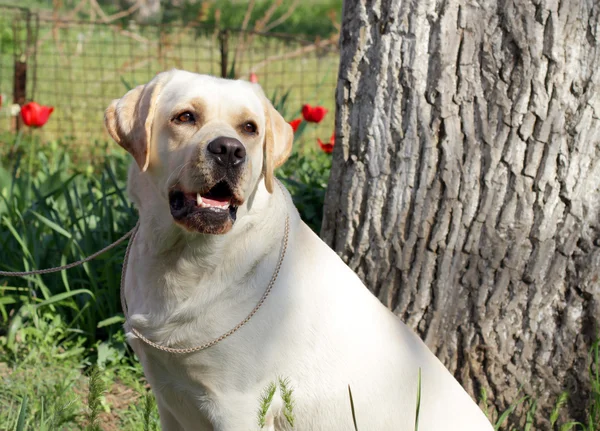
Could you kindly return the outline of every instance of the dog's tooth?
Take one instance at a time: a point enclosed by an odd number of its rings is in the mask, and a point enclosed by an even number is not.
[[[210,205],[204,202],[200,194],[198,192],[197,197],[197,206],[201,208],[206,208],[210,207]]]

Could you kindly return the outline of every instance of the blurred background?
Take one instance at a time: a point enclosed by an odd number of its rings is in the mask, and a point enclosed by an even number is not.
[[[4,109],[0,109],[0,132],[16,133],[23,127],[15,106],[32,101],[55,107],[51,120],[38,132],[42,141],[60,140],[63,145],[77,148],[90,143],[98,147],[109,138],[103,128],[103,112],[111,100],[122,95],[133,86],[147,82],[158,72],[175,68],[225,77],[256,80],[288,121],[299,118],[303,104],[322,105],[331,113],[304,133],[297,143],[298,150],[315,147],[317,136],[328,140],[334,129],[334,98],[338,64],[338,40],[342,0],[258,0],[254,1],[214,0],[24,0],[15,5],[0,5],[0,92]],[[94,146],[85,145],[88,151],[94,151]]]

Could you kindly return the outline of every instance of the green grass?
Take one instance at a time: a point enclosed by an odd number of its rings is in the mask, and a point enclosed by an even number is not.
[[[340,21],[342,5],[342,0],[305,0],[298,3],[291,16],[280,24],[272,27],[269,31],[297,35],[304,37],[308,36],[325,38],[336,32],[336,25]],[[247,3],[233,0],[219,0],[211,3],[204,15],[204,22],[208,25],[235,28],[241,28],[247,11]],[[188,3],[182,7],[165,9],[161,22],[186,22],[191,17],[197,17],[199,11],[204,7],[200,1],[193,4]],[[273,4],[273,0],[257,0],[248,20],[248,28],[254,28],[257,23],[262,20]],[[269,22],[277,21],[286,13],[293,4],[295,0],[283,0],[272,16]],[[219,17],[217,21],[217,10]]]
[[[588,402],[586,408],[587,413],[584,422],[564,418],[569,396],[568,392],[561,393],[556,400],[553,408],[548,419],[552,430],[559,431],[600,431],[600,336],[592,345],[589,352],[589,369],[590,391]],[[499,412],[491,407],[486,392],[482,389],[481,396],[481,403],[486,414],[494,426],[494,430],[513,431],[547,431],[536,423],[535,416],[538,406],[536,399],[530,396],[523,396],[514,401],[505,411]],[[512,424],[517,422],[524,424],[521,428]]]
[[[110,360],[100,364],[98,353],[101,349],[100,345],[93,349],[81,349],[82,344],[81,335],[69,328],[58,314],[36,310],[31,316],[32,320],[17,332],[18,342],[14,348],[9,349],[6,345],[6,336],[0,336],[0,429],[45,430],[88,430],[121,429],[134,430],[157,429],[158,416],[145,386],[140,366],[125,355],[114,354]],[[110,349],[125,348],[115,339],[111,343]]]
[[[200,15],[203,23],[212,26],[220,25],[222,27],[241,28],[245,17],[248,3],[234,0],[178,2],[176,4],[171,3],[162,7],[162,13],[151,24],[156,25],[161,25],[187,23],[191,20],[196,20]],[[280,24],[269,29],[273,32],[284,33],[302,36],[327,37],[336,31],[334,23],[339,24],[341,16],[342,0],[304,0],[298,3],[291,16]],[[257,22],[261,20],[274,2],[270,0],[257,0],[248,21],[248,28],[254,28]],[[17,1],[0,1],[0,3],[10,3],[36,10],[53,10],[53,0],[21,0]],[[278,20],[289,11],[295,0],[282,0],[269,21],[273,22]],[[111,0],[98,0],[99,4],[107,14],[113,14],[122,10],[117,3]],[[66,0],[59,3],[59,12],[63,15],[72,11],[78,1],[74,0]],[[81,20],[89,19],[89,9],[84,8],[74,18]],[[127,24],[130,16],[117,21],[121,24]]]

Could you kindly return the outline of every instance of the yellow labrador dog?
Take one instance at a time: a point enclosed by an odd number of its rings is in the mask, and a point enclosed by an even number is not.
[[[287,191],[274,179],[273,172],[290,154],[293,138],[292,129],[270,103],[258,85],[174,70],[161,73],[146,85],[139,86],[111,104],[105,115],[105,125],[112,138],[134,156],[128,182],[129,194],[139,210],[140,226],[129,250],[123,294],[128,313],[126,332],[155,394],[163,431],[191,430],[237,431],[293,429],[304,431],[349,431],[354,429],[348,386],[352,391],[358,428],[362,431],[414,431],[418,392],[420,387],[419,431],[482,431],[493,430],[482,411],[418,337],[372,295],[353,272],[301,220]],[[268,410],[259,416],[260,398],[269,384],[285,378],[294,406],[290,412],[289,392],[277,386]]]

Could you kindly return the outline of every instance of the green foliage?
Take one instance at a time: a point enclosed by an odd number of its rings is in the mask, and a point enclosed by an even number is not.
[[[568,402],[569,396],[567,392],[561,393],[556,401],[549,418],[551,429],[557,431],[600,431],[600,336],[592,345],[589,353],[590,365],[589,369],[590,385],[590,392],[587,407],[586,421],[582,422],[570,420],[561,421],[561,412]],[[482,387],[481,394],[481,400],[486,414],[493,424],[495,430],[518,431],[511,423],[517,422],[520,417],[523,424],[523,431],[541,430],[540,425],[536,423],[535,418],[538,406],[537,401],[529,396],[524,396],[516,400],[503,413],[489,412],[489,402],[486,391]]]
[[[93,367],[90,374],[89,381],[89,386],[87,398],[88,409],[87,416],[87,420],[88,424],[85,429],[87,431],[102,431],[99,422],[99,416],[102,409],[102,398],[106,390],[106,386],[102,379],[101,371],[97,367]]]
[[[282,398],[284,404],[284,408],[283,413],[287,421],[292,428],[294,425],[294,417],[293,410],[294,406],[293,395],[293,389],[291,389],[289,379],[284,379],[279,376],[278,381],[280,390],[280,394]]]
[[[60,151],[35,150],[34,142],[29,142],[28,155],[17,153],[12,165],[0,168],[0,243],[4,257],[0,263],[0,270],[14,271],[54,267],[83,258],[115,241],[135,224],[136,215],[124,192],[128,159],[122,156],[110,157],[97,174],[86,166],[83,171],[71,162],[68,153]],[[60,312],[71,327],[84,331],[88,345],[113,333],[116,327],[105,322],[120,323],[114,318],[120,315],[119,276],[124,249],[124,244],[77,268],[50,275],[0,279],[0,327],[9,331],[8,346],[12,343],[11,332],[22,320],[27,308],[19,309],[28,305]],[[8,327],[8,318],[11,313],[16,316]]]
[[[27,413],[28,396],[26,394],[23,398],[19,411],[17,422],[15,429],[17,431],[23,431],[25,428],[25,421]]]
[[[275,383],[271,382],[263,391],[261,395],[258,413],[258,424],[260,428],[264,427],[266,423],[266,415],[271,405],[277,388]]]
[[[79,331],[74,331],[69,329],[60,314],[55,314],[49,309],[42,311],[32,304],[27,304],[19,309],[15,317],[12,321],[6,336],[0,338],[0,344],[5,347],[4,356],[12,363],[17,363],[21,366],[34,365],[44,361],[51,362],[57,360],[66,360],[70,357],[81,355],[84,351],[83,347],[85,339]]]
[[[108,340],[100,341],[96,344],[96,357],[91,356],[93,363],[102,370],[113,367],[130,364],[130,362],[128,345],[127,345],[123,331],[118,331],[109,338]],[[119,323],[123,323],[124,319],[119,315]]]
[[[179,22],[187,22],[196,20],[199,16],[203,16],[203,23],[209,27],[231,28],[238,29],[242,27],[246,13],[248,4],[233,0],[221,0],[212,2],[203,1],[191,2],[187,1],[178,6],[171,6],[163,10],[162,23]],[[270,29],[271,32],[282,33],[312,37],[328,37],[337,31],[330,16],[334,16],[336,20],[340,19],[342,7],[342,0],[322,0],[318,1],[302,1],[288,18],[280,24]],[[273,2],[269,0],[257,0],[248,22],[247,29],[253,29],[258,21],[264,18],[267,11],[271,6]],[[268,22],[273,22],[280,19],[289,10],[294,0],[283,0]]]
[[[158,430],[159,423],[153,415],[157,410],[155,397],[149,392],[145,394],[144,399],[143,422],[144,426],[143,427],[144,431],[153,431]]]
[[[15,337],[18,341],[13,349],[6,349],[6,336],[0,337],[0,429],[16,429],[54,430],[75,422],[80,403],[72,389],[79,379],[82,365],[79,361],[84,350],[80,349],[80,341],[68,338],[78,334],[71,333],[61,318],[50,313],[38,314],[38,310],[31,310],[29,324],[18,328]],[[20,404],[18,419],[13,426],[17,414],[13,414],[16,403]]]
[[[12,430],[16,428],[34,431],[83,429],[88,430],[101,430],[110,417],[114,429],[141,430],[158,430],[158,416],[152,396],[145,388],[140,365],[131,361],[109,362],[104,368],[94,365],[90,367],[90,352],[77,348],[78,340],[65,339],[65,334],[80,338],[81,332],[70,329],[60,316],[41,309],[32,309],[28,322],[17,331],[15,350],[6,349],[5,336],[0,336],[0,429]],[[122,330],[114,338],[124,337]],[[134,403],[128,400],[141,400]]]
[[[194,1],[173,2],[169,1],[162,2],[162,14],[147,24],[156,24],[185,23],[200,21],[208,27],[220,26],[221,27],[240,28],[244,20],[248,3],[234,0],[200,0]],[[306,0],[299,2],[295,10],[285,21],[270,30],[275,32],[314,37],[327,37],[337,31],[329,15],[335,14],[335,20],[339,22],[341,14],[343,0]],[[248,29],[254,28],[255,24],[263,18],[272,4],[272,0],[257,0],[248,23]],[[45,0],[21,0],[11,2],[22,6],[37,9],[49,9],[53,4]],[[278,8],[271,18],[270,23],[278,20],[287,13],[294,0],[283,0]],[[99,3],[106,13],[111,14],[122,10],[113,0],[100,0]],[[62,2],[61,11],[66,12],[73,9],[77,3],[69,0]],[[88,13],[84,9],[77,16],[80,20],[89,19]],[[130,17],[125,17],[118,21],[125,26]]]
[[[276,175],[285,185],[291,194],[295,205],[298,209],[303,220],[318,234],[320,230],[323,216],[323,207],[331,166],[331,155],[323,152],[315,147],[308,148],[295,145],[291,155],[284,165],[277,170]],[[271,98],[274,107],[285,116],[288,115],[289,107],[288,99],[289,92],[278,93],[274,92]],[[303,121],[295,134],[296,143],[313,125]]]
[[[551,427],[554,428],[558,421],[560,413],[560,410],[567,404],[568,398],[568,392],[564,392],[560,394],[560,395],[551,413],[550,419]]]
[[[317,234],[320,230],[323,214],[323,207],[329,174],[331,167],[331,156],[322,152],[314,151],[303,153],[296,151],[292,154],[288,160],[276,173],[278,177],[285,185],[292,195],[293,200],[303,219]]]
[[[0,17],[0,54],[12,53],[14,49],[13,45],[14,41],[14,36],[13,31],[11,27],[9,19],[6,17]]]
[[[529,398],[527,395],[518,399],[509,406],[498,418],[494,424],[494,430],[500,430],[503,426],[513,414],[518,407],[526,402]]]
[[[258,416],[258,424],[261,429],[266,425],[266,416],[270,407],[271,407],[274,397],[277,391],[283,402],[283,414],[290,426],[293,428],[295,422],[293,412],[294,401],[293,400],[293,390],[291,389],[289,380],[281,377],[278,377],[276,382],[269,383],[262,393],[259,401]]]

